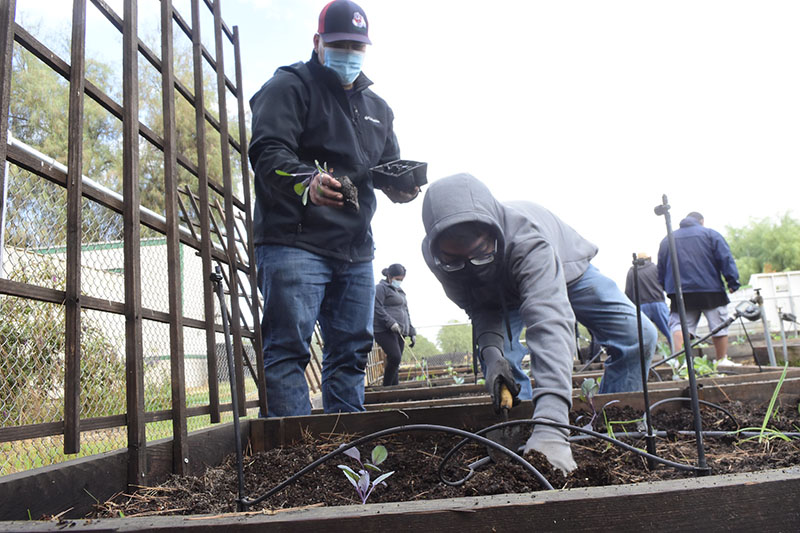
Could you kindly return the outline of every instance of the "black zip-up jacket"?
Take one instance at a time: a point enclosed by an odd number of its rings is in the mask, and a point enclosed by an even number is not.
[[[376,286],[376,291],[374,309],[374,332],[378,333],[390,331],[393,324],[398,323],[401,329],[403,336],[416,336],[416,331],[411,322],[410,315],[408,309],[406,295],[403,289],[394,287],[386,279],[382,279]]]
[[[658,280],[658,269],[656,265],[652,263],[650,259],[646,259],[643,266],[638,268],[640,303],[665,302],[664,292]],[[625,294],[633,303],[635,300],[633,266],[628,271],[626,278]]]
[[[393,130],[393,114],[387,103],[368,88],[373,83],[362,73],[357,77],[349,98],[333,71],[321,65],[315,51],[310,60],[279,68],[250,101],[253,114],[249,158],[255,173],[255,195],[254,232],[255,244],[277,244],[293,246],[336,259],[357,262],[373,260],[374,247],[370,225],[376,207],[376,198],[368,168],[400,158],[399,149]],[[314,172],[315,160],[331,169],[334,177],[348,175],[358,189],[359,212],[314,205],[309,199],[305,206],[293,186],[308,176],[290,177],[277,175],[276,170],[294,174]]]

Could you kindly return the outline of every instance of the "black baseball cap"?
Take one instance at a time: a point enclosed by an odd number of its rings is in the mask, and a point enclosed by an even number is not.
[[[347,40],[360,42],[368,44],[372,44],[368,36],[368,20],[362,8],[355,3],[348,0],[335,0],[328,3],[322,10],[319,17],[318,33],[322,38],[324,42],[331,42]]]

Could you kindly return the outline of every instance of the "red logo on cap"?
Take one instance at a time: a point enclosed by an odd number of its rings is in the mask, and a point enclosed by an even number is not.
[[[353,25],[358,28],[366,28],[366,22],[362,15],[358,12],[354,12],[353,18],[352,21]]]

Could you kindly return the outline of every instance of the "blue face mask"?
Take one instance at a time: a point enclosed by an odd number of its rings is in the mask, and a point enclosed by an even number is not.
[[[399,289],[400,288],[402,283],[400,280],[395,279],[391,281],[391,285],[394,287]]]
[[[324,66],[333,70],[343,85],[349,85],[353,83],[361,71],[365,54],[365,52],[353,50],[347,50],[325,47],[324,56]]]

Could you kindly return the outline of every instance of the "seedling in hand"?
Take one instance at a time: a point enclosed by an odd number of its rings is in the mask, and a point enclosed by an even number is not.
[[[365,504],[375,487],[380,484],[386,486],[385,480],[395,472],[393,471],[382,474],[370,483],[370,477],[369,470],[377,472],[381,472],[377,465],[382,463],[389,456],[385,446],[379,445],[372,450],[371,457],[371,462],[362,462],[360,454],[357,448],[353,447],[343,452],[345,454],[356,460],[362,466],[357,473],[347,465],[336,465],[343,471],[349,482],[353,485],[363,504]]]
[[[316,171],[305,173],[290,173],[280,170],[275,170],[276,175],[291,177],[295,177],[308,176],[294,185],[294,189],[295,193],[302,197],[302,201],[303,205],[307,205],[309,193],[309,185],[315,175],[319,173],[333,174],[333,168],[328,169],[326,162],[322,165],[315,159]],[[341,186],[341,191],[343,198],[344,206],[351,211],[356,213],[359,211],[358,190],[352,181],[348,176],[336,177]]]
[[[294,190],[297,195],[301,196],[303,205],[307,205],[308,195],[308,188],[311,181],[316,173],[328,173],[327,163],[325,163],[321,166],[317,160],[315,159],[316,171],[303,173],[290,173],[280,170],[275,169],[275,173],[280,176],[295,177],[307,176],[306,178],[294,185]]]

